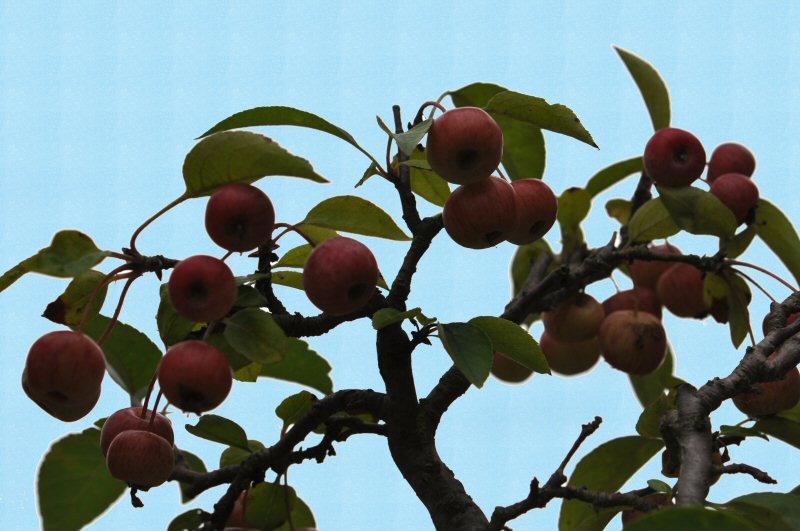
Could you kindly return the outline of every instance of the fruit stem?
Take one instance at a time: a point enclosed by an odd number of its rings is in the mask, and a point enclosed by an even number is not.
[[[415,118],[414,124],[420,123],[422,120],[424,110],[428,107],[434,107],[430,114],[427,119],[432,119],[437,109],[444,113],[448,110],[439,102],[444,98],[444,94],[436,101],[427,101],[421,105]]]
[[[148,426],[148,431],[152,432],[153,430],[154,421],[159,401],[163,395],[160,389],[156,397],[150,418]]]
[[[277,240],[290,231],[293,231],[299,235],[307,241],[312,247],[316,247],[316,243],[307,235],[295,225],[293,225],[286,223],[276,223],[274,227],[275,229],[280,228],[284,228],[286,229],[273,239],[273,242],[277,242]]]
[[[141,420],[145,418],[148,405],[151,394],[158,376],[158,372],[156,371],[153,376],[148,386],[146,393],[144,402],[140,416]]]
[[[747,280],[757,288],[765,295],[774,303],[778,302],[766,289],[751,277],[740,270],[735,268],[730,269]]]
[[[751,268],[761,272],[773,278],[781,283],[793,292],[797,292],[798,289],[776,274],[771,272],[766,269],[751,263],[728,259],[726,262],[732,265],[738,265]]]
[[[118,273],[131,269],[131,265],[129,263],[125,263],[114,269],[108,273],[100,280],[91,293],[84,308],[82,316],[77,328],[77,331],[82,333],[83,331],[88,317],[89,311],[97,296],[101,288],[110,282]]]
[[[224,261],[234,253],[234,251],[229,251],[221,257],[220,260],[224,262]]]
[[[117,305],[109,323],[97,342],[99,346],[102,346],[109,336],[114,327],[117,322],[120,313],[127,293],[131,285],[140,275],[134,274],[128,278],[123,288]]]
[[[389,135],[387,142],[385,157],[386,161],[386,168],[387,172],[391,173],[393,172],[391,164],[391,148],[393,141],[393,137]]]
[[[620,293],[621,290],[620,290],[619,286],[616,281],[613,275],[613,271],[611,275],[609,275],[609,279],[612,283],[615,289],[616,293]]]
[[[168,204],[144,222],[136,229],[132,235],[129,247],[133,253],[138,253],[136,246],[136,240],[138,236],[145,228],[159,217],[171,209],[189,198],[188,193],[184,193],[176,199]]]
[[[508,178],[503,172],[500,168],[499,165],[496,169],[497,173],[499,174],[501,178],[507,182],[509,182],[509,180]]]
[[[127,261],[131,261],[133,257],[132,256],[121,253],[114,252],[110,251],[108,251],[108,256],[115,258],[116,258]]]
[[[211,333],[215,326],[218,321],[214,320],[207,323],[207,327],[202,337],[202,341],[206,342],[211,334]]]

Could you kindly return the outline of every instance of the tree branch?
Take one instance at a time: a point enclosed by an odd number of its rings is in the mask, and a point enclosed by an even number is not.
[[[395,187],[400,197],[402,209],[402,216],[408,228],[412,234],[416,234],[420,221],[420,217],[416,205],[416,199],[410,187],[410,168],[399,163],[397,174],[391,180]],[[403,133],[403,127],[401,115],[401,111],[399,105],[393,105],[393,112],[395,127],[395,132],[398,134]],[[398,161],[401,163],[407,161],[408,157],[398,149]],[[389,170],[391,176],[391,167]]]

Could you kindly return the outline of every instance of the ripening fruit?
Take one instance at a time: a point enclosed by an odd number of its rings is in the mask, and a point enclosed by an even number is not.
[[[128,430],[117,435],[109,446],[106,458],[107,467],[112,476],[136,487],[153,487],[163,484],[171,475],[174,464],[174,454],[172,444],[162,437],[151,432],[138,430]]]
[[[266,194],[258,188],[248,184],[232,183],[221,187],[211,196],[207,204],[205,214],[205,224],[208,234],[215,243],[226,250],[237,252],[244,252],[254,249],[270,240],[275,221],[274,207]]]
[[[150,429],[152,416],[154,412],[151,410],[147,410],[144,417],[141,417],[143,407],[131,407],[119,410],[108,417],[103,426],[101,433],[101,450],[104,456],[107,455],[108,448],[116,436],[122,432],[131,430],[152,431],[166,440],[172,445],[174,442],[174,435],[170,421],[163,415],[159,413],[155,413],[155,418],[152,423],[152,430]]]
[[[712,184],[719,176],[730,173],[737,173],[742,174],[748,177],[752,176],[755,170],[756,162],[754,155],[749,149],[742,145],[737,143],[724,143],[715,148],[708,162],[707,181]]]
[[[659,279],[657,286],[657,294],[662,303],[670,312],[679,317],[691,317],[702,318],[708,314],[709,309],[704,300],[704,284],[702,272],[691,264],[679,263],[671,266]]]
[[[168,285],[168,290],[171,302],[175,309],[181,316],[196,322],[206,322],[220,319],[226,316],[233,306],[238,293],[235,279],[231,270],[222,260],[206,255],[195,255],[179,262],[171,274]]]
[[[674,264],[673,262],[659,261],[633,260],[629,267],[630,274],[635,287],[639,288],[642,287],[656,292],[657,282],[662,274]],[[663,244],[661,245],[652,245],[648,247],[649,251],[657,253],[680,255],[681,253],[680,249],[670,244]]]
[[[64,330],[47,333],[36,341],[29,350],[22,376],[22,386],[25,393],[46,412],[59,420],[70,422],[80,419],[91,411],[99,398],[102,380],[106,369],[103,351],[91,338],[79,332]]]
[[[517,223],[515,228],[506,235],[508,241],[517,245],[524,245],[535,241],[543,237],[555,223],[557,215],[557,198],[548,185],[538,179],[522,179],[510,183],[516,195],[516,201]]]
[[[621,291],[611,296],[602,303],[606,316],[618,310],[639,310],[647,312],[655,316],[660,319],[662,316],[662,307],[659,299],[655,292],[646,288],[635,288],[633,289]]]
[[[532,375],[533,370],[526,367],[509,358],[500,352],[495,352],[494,354],[491,372],[495,377],[505,382],[512,383],[520,383],[526,381]]]
[[[333,315],[343,315],[361,309],[374,295],[379,275],[378,265],[374,256],[367,246],[356,240],[345,237],[334,237],[314,247],[304,266],[303,277],[303,287],[308,298],[315,306],[324,312]]]
[[[704,171],[706,162],[705,151],[701,143],[694,135],[687,131],[675,128],[663,128],[656,132],[648,142],[645,148],[643,159],[644,168],[646,173],[656,185],[668,187],[681,187],[691,185]]]
[[[450,237],[461,246],[474,249],[482,249],[491,247],[505,240],[517,225],[516,195],[512,186],[498,177],[492,176],[477,182],[458,187],[448,198],[443,209],[443,220],[445,229]]]
[[[554,340],[546,330],[540,336],[540,346],[548,362],[550,369],[557,374],[566,375],[575,375],[589,371],[596,364],[600,357],[600,348],[597,338],[593,337],[584,341],[568,343]]]
[[[731,210],[739,224],[745,221],[750,213],[757,205],[759,201],[759,192],[757,187],[753,181],[748,177],[742,174],[733,173],[729,173],[720,176],[710,185],[710,193],[717,197],[726,206]]]
[[[501,161],[503,150],[503,132],[493,118],[482,109],[474,107],[462,107],[447,111],[435,120],[428,133],[426,149],[427,159],[432,169],[445,180],[455,184],[467,184],[483,180],[496,170]]]
[[[792,408],[800,402],[800,372],[797,367],[792,367],[781,380],[753,384],[760,389],[762,393],[744,393],[733,397],[733,403],[738,409],[750,417],[757,417],[776,414]],[[769,359],[775,358],[777,352],[769,356]]]
[[[225,400],[232,386],[232,370],[228,361],[215,347],[202,341],[187,340],[170,347],[162,358],[158,370],[158,381],[162,392],[169,402],[184,411],[199,414],[215,408]]]
[[[660,320],[647,312],[630,310],[621,310],[608,315],[603,322],[598,335],[601,353],[605,360],[613,367],[629,374],[640,375],[648,374],[656,370],[662,362],[666,354],[667,345],[665,332]]]
[[[765,337],[769,332],[768,328],[770,315],[771,314],[767,313],[764,318],[762,322],[762,330]],[[800,312],[796,312],[791,314],[787,317],[787,320],[786,324],[787,326],[793,323],[800,316]]]
[[[553,311],[542,312],[542,318],[545,329],[550,336],[557,341],[569,343],[581,342],[595,337],[604,319],[605,315],[602,305],[596,299],[585,293],[578,293],[570,296],[557,305]]]

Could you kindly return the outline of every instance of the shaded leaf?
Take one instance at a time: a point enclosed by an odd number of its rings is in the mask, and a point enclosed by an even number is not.
[[[745,520],[734,513],[711,510],[701,507],[682,506],[684,507],[667,507],[650,513],[626,527],[626,531],[674,531],[679,528],[693,531],[756,531],[760,528],[753,527]]]
[[[283,421],[283,430],[294,424],[304,416],[310,410],[314,403],[318,400],[316,396],[307,391],[302,391],[294,395],[289,396],[278,405],[275,410],[276,415]]]
[[[394,323],[409,319],[417,320],[424,325],[435,321],[435,319],[429,319],[423,315],[420,308],[415,308],[402,312],[393,308],[383,308],[375,313],[372,318],[372,325],[375,330],[379,330]]]
[[[530,272],[533,262],[539,258],[542,254],[546,253],[552,257],[552,252],[549,246],[545,240],[541,239],[527,245],[519,246],[512,259],[511,267],[512,295],[516,295],[521,289]]]
[[[296,268],[302,268],[311,252],[312,248],[310,244],[305,244],[289,250],[271,267],[276,268],[283,267]]]
[[[522,121],[517,120],[495,113],[490,113],[501,128],[503,135],[503,153],[501,161],[507,175],[511,181],[527,178],[542,179],[544,173],[546,161],[546,152],[544,135],[540,129]]]
[[[680,229],[665,206],[661,198],[654,198],[644,203],[634,214],[628,224],[628,236],[632,242],[644,242],[669,237],[678,233]]]
[[[482,387],[489,375],[493,359],[492,341],[478,326],[466,323],[438,324],[438,333],[444,347],[456,365],[470,382],[478,388]]]
[[[662,435],[659,429],[660,420],[665,413],[675,407],[674,398],[668,398],[665,394],[660,394],[658,398],[646,406],[642,412],[636,424],[636,431],[641,436],[653,439],[661,439]]]
[[[692,234],[701,235],[714,235],[726,240],[732,238],[738,224],[732,212],[715,196],[709,192],[688,186],[675,188],[663,187],[657,187],[660,197],[676,224],[682,229]]]
[[[310,349],[305,341],[289,337],[288,342],[288,348],[286,356],[281,362],[260,367],[260,375],[298,383],[313,388],[327,395],[333,392],[333,383],[329,375],[331,367],[327,361],[314,351]]]
[[[493,351],[501,353],[512,360],[538,373],[550,374],[550,370],[545,357],[537,341],[524,329],[515,323],[501,318],[489,316],[482,316],[471,319],[468,323],[476,326],[482,330],[491,340]]]
[[[268,313],[256,308],[246,308],[225,319],[225,326],[224,337],[232,347],[252,361],[264,364],[276,363],[285,357],[287,349],[287,339],[283,331]]]
[[[769,440],[768,437],[758,430],[756,429],[742,426],[720,425],[720,433],[723,435],[746,437],[757,437],[765,440]]]
[[[306,503],[297,497],[291,512],[291,523],[294,527],[296,529],[303,527],[310,528],[316,528],[316,523],[312,511]],[[288,521],[274,531],[294,531]]]
[[[188,432],[200,438],[240,448],[244,450],[249,450],[248,441],[244,429],[235,422],[223,417],[212,414],[204,414],[198,421],[196,425],[191,425],[187,424],[185,427]]]
[[[54,301],[48,304],[43,314],[44,317],[56,323],[71,326],[78,325],[82,319],[87,305],[92,294],[97,286],[106,277],[103,273],[93,270],[89,270],[75,277],[68,285],[64,293]],[[87,322],[91,321],[99,312],[105,299],[107,291],[107,285],[103,285],[97,292],[87,315]]]
[[[670,97],[665,83],[655,68],[650,64],[639,57],[621,48],[614,46],[615,50],[622,60],[638,87],[650,115],[654,130],[670,126]]]
[[[239,285],[237,297],[234,304],[234,307],[243,308],[256,308],[265,307],[269,304],[267,300],[258,290],[251,286],[245,285]]]
[[[779,439],[788,444],[800,449],[800,423],[782,417],[777,416],[773,417],[767,417],[759,419],[753,426],[754,429]]]
[[[451,192],[448,183],[432,170],[430,168],[427,162],[427,157],[424,150],[418,147],[410,154],[410,159],[402,164],[409,165],[410,185],[413,192],[429,202],[439,207],[443,207]]]
[[[584,189],[577,187],[573,187],[565,190],[558,199],[558,209],[557,218],[559,223],[564,226],[575,226],[585,219],[589,212],[591,207],[591,195]]]
[[[586,191],[593,197],[629,176],[635,174],[642,172],[643,168],[642,157],[638,156],[633,158],[617,162],[601,170],[591,177],[586,186]]]
[[[372,203],[362,198],[355,196],[337,196],[325,200],[311,209],[306,216],[304,223],[341,231],[401,241],[406,241],[410,240],[387,213]]]
[[[757,231],[757,225],[752,225],[734,236],[731,240],[727,242],[727,249],[726,251],[727,257],[733,259],[738,257],[745,252],[753,240]]]
[[[201,459],[197,456],[185,450],[181,450],[181,453],[184,459],[186,467],[193,471],[201,473],[207,472],[207,468]],[[192,485],[188,483],[184,483],[180,482],[179,486],[181,494],[181,503],[186,504],[195,497],[188,494]]]
[[[605,205],[605,209],[608,215],[619,222],[623,226],[628,224],[632,207],[631,201],[617,198],[608,201]]]
[[[800,240],[794,227],[791,222],[781,210],[771,203],[761,198],[757,206],[755,223],[757,234],[787,268],[795,278],[796,282],[800,282]]]
[[[264,448],[264,445],[260,441],[254,440],[248,440],[247,443],[250,450],[246,450],[236,447],[229,447],[224,450],[221,455],[219,464],[220,468],[239,465],[247,459],[251,454]]]
[[[192,509],[179,515],[172,520],[167,529],[167,531],[193,531],[197,529],[202,525],[204,517],[209,514],[200,509]]]
[[[652,489],[659,492],[671,495],[672,491],[672,487],[666,483],[660,480],[655,479],[647,480],[647,485]]]
[[[287,522],[291,509],[295,504],[297,499],[296,493],[292,487],[263,482],[247,490],[247,497],[245,505],[245,517],[247,521],[261,529],[273,529]]]
[[[632,386],[639,402],[644,407],[652,403],[661,396],[663,396],[664,390],[669,388],[671,383],[674,366],[674,355],[671,345],[668,345],[667,353],[661,365],[652,373],[643,376],[629,375]]]
[[[728,320],[731,340],[734,347],[737,348],[741,345],[749,333],[750,327],[750,318],[748,305],[752,297],[748,284],[740,276],[729,270],[723,272],[725,279],[729,286],[727,296]]]
[[[156,317],[157,326],[161,340],[168,346],[176,344],[186,339],[195,326],[194,322],[178,314],[171,302],[168,291],[168,285],[165,283],[160,286],[160,301]]]

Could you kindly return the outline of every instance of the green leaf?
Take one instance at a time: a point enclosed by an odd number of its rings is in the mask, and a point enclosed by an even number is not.
[[[726,253],[727,257],[733,259],[738,257],[745,252],[755,237],[757,230],[757,225],[752,225],[734,236],[727,244],[727,248]]]
[[[157,326],[161,340],[168,346],[173,345],[185,340],[195,326],[194,322],[178,314],[171,302],[168,291],[168,285],[165,283],[160,286],[160,301],[156,317]]]
[[[759,496],[756,494],[742,496],[746,500],[738,501],[739,499],[733,500],[723,505],[712,505],[716,508],[725,510],[726,512],[735,513],[749,522],[754,525],[756,529],[768,529],[771,531],[797,531],[800,527],[790,525],[788,521],[782,516],[780,512],[767,505],[763,505],[758,503],[749,503],[746,499],[751,496]],[[779,496],[786,496],[794,499],[792,500],[796,505],[798,501],[796,495],[775,493]],[[788,511],[793,510],[787,506]],[[768,495],[773,493],[763,493]]]
[[[262,126],[281,126],[288,125],[309,128],[321,131],[342,139],[360,151],[377,164],[376,160],[363,148],[357,143],[353,136],[343,129],[314,114],[294,108],[281,106],[263,106],[239,112],[223,120],[204,133],[200,138],[219,132],[234,129]]]
[[[586,186],[586,191],[593,197],[621,181],[631,175],[642,172],[643,168],[642,157],[638,156],[633,158],[617,162],[601,170],[591,177]]]
[[[482,316],[471,319],[468,323],[476,326],[482,330],[491,340],[493,351],[499,352],[514,361],[536,372],[544,374],[550,374],[550,370],[545,357],[538,343],[528,332],[517,324],[502,318],[490,316]]]
[[[186,186],[185,196],[196,197],[210,195],[221,186],[230,183],[252,183],[263,177],[277,175],[305,178],[315,182],[324,183],[329,181],[316,173],[309,162],[288,152],[272,140],[260,134],[244,131],[219,132],[207,137],[196,144],[186,156],[183,167],[183,176]]]
[[[752,297],[748,284],[740,276],[729,270],[723,272],[725,280],[729,286],[727,295],[728,319],[731,340],[734,347],[737,348],[741,345],[749,333],[750,327],[750,317],[748,308],[748,304]]]
[[[324,227],[299,223],[294,226],[299,230],[316,245],[328,239],[339,236],[338,232]]]
[[[319,226],[341,231],[401,241],[406,241],[410,240],[387,213],[372,203],[362,198],[355,196],[337,196],[325,200],[314,207],[308,213],[303,223]]]
[[[558,221],[562,226],[567,227],[577,226],[585,219],[589,212],[591,207],[591,195],[584,189],[577,187],[573,187],[565,190],[558,199],[558,210],[557,217]]]
[[[231,346],[225,338],[224,334],[215,333],[207,337],[206,341],[220,351],[227,359],[234,371],[234,377],[238,379],[237,374],[238,371],[252,364],[250,360]],[[248,381],[255,381],[255,379],[251,380],[245,380]]]
[[[308,347],[307,342],[294,338],[288,338],[288,348],[286,356],[280,363],[262,366],[260,375],[297,383],[317,390],[327,395],[333,392],[333,383],[329,375],[331,368],[328,362]]]
[[[762,240],[783,263],[794,277],[796,281],[800,283],[800,239],[792,223],[780,209],[762,198],[757,205],[755,225],[757,233]]]
[[[200,509],[192,509],[183,513],[172,520],[167,529],[167,531],[193,531],[201,526],[203,522],[203,518],[209,514]]]
[[[427,163],[427,157],[424,151],[417,147],[410,155],[410,159],[402,164],[409,166],[410,182],[411,190],[416,194],[436,206],[443,207],[451,192],[449,184],[431,169]]]
[[[75,277],[68,285],[64,293],[54,301],[48,304],[43,314],[44,317],[56,323],[71,326],[78,325],[82,319],[84,312],[91,296],[97,286],[105,277],[103,273],[93,270],[89,270]],[[87,315],[87,322],[91,321],[99,312],[105,299],[108,287],[104,284],[97,292]]]
[[[219,443],[240,448],[245,450],[249,450],[247,437],[243,428],[233,421],[217,415],[211,414],[204,414],[198,421],[196,425],[191,425],[187,424],[185,427],[188,432],[200,438]]]
[[[107,469],[105,459],[100,450],[100,430],[93,427],[76,434],[71,434],[53,443],[45,455],[37,474],[37,498],[43,531],[76,531],[82,529],[109,508],[122,495],[126,488],[124,483],[112,477]]]
[[[375,330],[379,330],[394,323],[409,319],[416,320],[424,324],[432,323],[436,319],[429,319],[423,315],[420,308],[415,308],[402,312],[393,308],[383,308],[375,313],[372,318],[372,325]]]
[[[439,337],[444,347],[456,365],[470,382],[480,389],[490,374],[493,358],[492,342],[488,336],[476,325],[465,323],[438,324],[438,331]]]
[[[661,439],[662,435],[659,429],[660,420],[665,413],[675,407],[674,401],[674,397],[668,397],[661,393],[656,400],[645,406],[636,424],[636,430],[639,435],[654,439]]]
[[[289,250],[273,265],[273,268],[285,267],[294,268],[302,268],[311,252],[313,248],[308,243]]]
[[[202,460],[197,456],[185,450],[180,450],[185,462],[186,467],[193,471],[201,473],[206,473],[207,469]],[[179,483],[179,486],[181,494],[181,503],[186,504],[197,495],[191,496],[189,495],[191,484],[185,483]]]
[[[271,315],[261,310],[254,308],[248,308],[239,311],[224,320],[226,326],[224,333],[225,338],[231,346],[252,361],[263,364],[277,363],[285,357],[287,349],[287,339],[283,331],[275,322]]]
[[[399,150],[405,155],[410,156],[417,147],[430,128],[433,123],[433,119],[427,119],[414,126],[406,132],[398,134],[392,131],[382,120],[379,116],[376,118],[380,127],[390,136],[394,139],[397,144]]]
[[[234,307],[243,308],[255,308],[266,307],[268,303],[267,299],[254,287],[246,285],[238,285],[238,292]]]
[[[245,506],[245,520],[261,529],[273,529],[288,521],[291,510],[286,507],[292,508],[296,502],[297,498],[294,488],[263,482],[248,490]]]
[[[253,453],[261,450],[265,447],[260,441],[254,440],[248,440],[247,443],[250,450],[244,450],[237,447],[228,447],[221,453],[219,466],[222,468],[229,466],[235,466],[240,464],[246,460]]]
[[[615,50],[623,61],[638,87],[650,115],[654,131],[670,126],[670,98],[666,85],[657,71],[653,66],[639,57],[621,48],[614,46]]]
[[[723,435],[746,437],[758,437],[765,440],[769,440],[767,436],[755,429],[742,426],[720,425],[720,433]]]
[[[130,325],[117,321],[114,327],[102,347],[106,360],[107,370],[113,380],[129,394],[136,399],[140,399],[144,397],[146,390],[156,371],[162,355],[161,351],[147,336]],[[84,332],[96,341],[103,333],[110,322],[110,318],[100,315],[86,325]]]
[[[672,491],[672,487],[666,483],[660,480],[655,479],[647,480],[647,485],[652,489],[659,492],[671,495]]]
[[[732,212],[715,196],[709,192],[688,186],[675,188],[663,187],[657,187],[660,197],[676,224],[682,229],[692,234],[699,235],[714,235],[726,240],[732,238],[738,225]]]
[[[272,271],[271,276],[273,285],[280,285],[300,290],[304,290],[301,272],[293,271]]]
[[[780,417],[800,423],[800,403],[792,408],[788,410],[783,411],[778,414]]]
[[[291,523],[294,527],[293,530],[288,521],[276,529],[275,531],[294,531],[294,529],[303,528],[316,528],[316,523],[312,511],[304,501],[297,497],[291,512]]]
[[[648,514],[626,527],[626,531],[673,531],[680,529],[695,531],[756,531],[760,528],[753,527],[745,520],[733,513],[706,509],[701,507],[682,506],[684,507],[666,507]]]
[[[378,166],[375,162],[371,162],[367,169],[364,172],[362,176],[356,184],[355,186],[356,188],[364,184],[367,180],[373,176],[380,174],[378,170]]]
[[[623,199],[615,198],[606,202],[605,209],[608,215],[619,222],[623,227],[629,223],[632,206],[631,201]]]
[[[489,83],[474,83],[453,91],[446,92],[451,98],[455,106],[460,107],[470,106],[479,107],[486,107],[492,97],[499,93],[507,91],[505,87]]]
[[[307,391],[302,391],[294,395],[289,396],[280,403],[275,410],[276,415],[283,420],[283,430],[294,424],[304,416],[310,410],[314,403],[318,400],[316,396]]]
[[[18,264],[0,276],[0,293],[25,274],[29,272],[64,278],[76,277],[86,272],[101,262],[110,253],[98,249],[92,240],[86,235],[76,230],[62,230],[56,234],[48,247],[42,249],[36,254]]]
[[[530,244],[519,246],[512,259],[511,267],[512,295],[516,295],[521,289],[530,273],[531,267],[534,261],[545,252],[552,257],[552,252],[549,246],[545,240],[538,240]]]
[[[636,436],[627,436],[609,441],[594,449],[577,464],[567,484],[578,487],[584,486],[591,490],[606,492],[616,492],[632,477],[634,473],[652,458],[663,446],[663,441]],[[569,500],[562,503],[559,521],[559,531],[570,531],[576,529],[580,526],[587,531],[591,529],[601,530],[619,510],[605,511],[598,514],[590,504],[576,500]]]
[[[629,237],[632,242],[644,242],[673,236],[679,232],[680,228],[673,219],[663,202],[661,198],[655,198],[647,201],[635,212],[628,224],[628,233]]]
[[[486,111],[493,115],[506,117],[527,123],[533,126],[569,136],[595,147],[597,147],[590,133],[586,130],[572,110],[562,104],[549,104],[544,99],[511,91],[505,91],[497,94],[491,98],[486,106]]]
[[[799,449],[800,449],[800,423],[782,417],[777,416],[773,417],[767,417],[759,419],[753,426],[754,429],[779,439]]]
[[[637,398],[642,406],[645,407],[657,400],[671,385],[674,366],[674,355],[671,345],[668,345],[667,353],[661,365],[652,373],[642,376],[630,375],[629,378]]]

